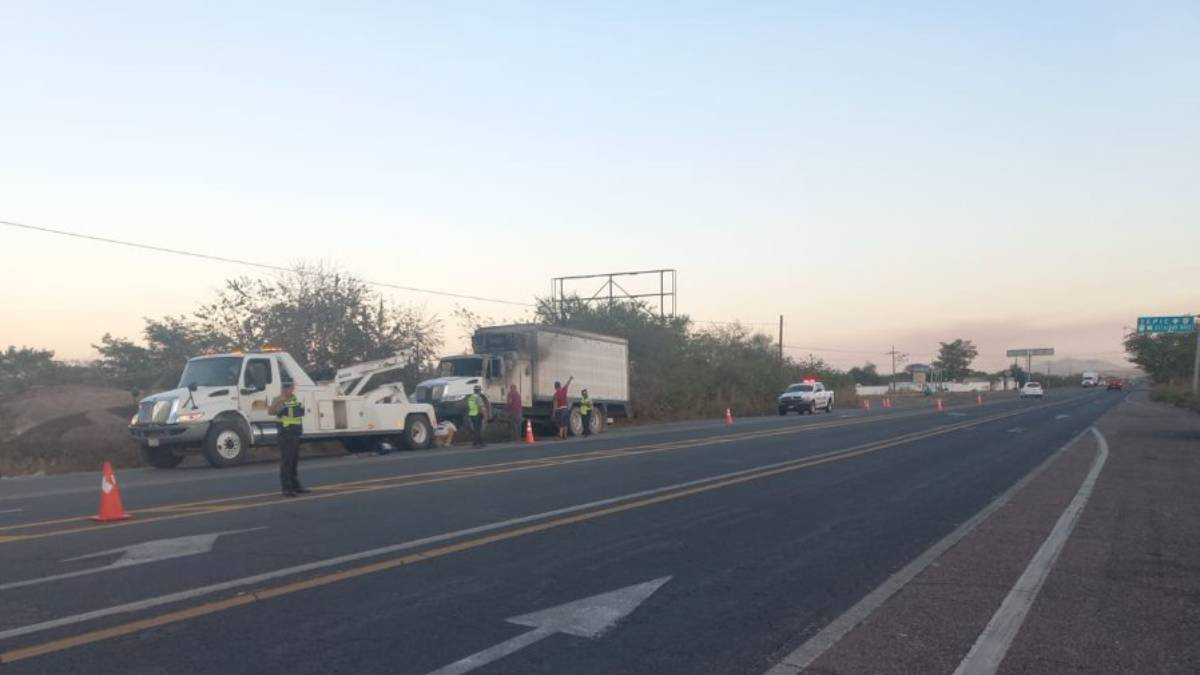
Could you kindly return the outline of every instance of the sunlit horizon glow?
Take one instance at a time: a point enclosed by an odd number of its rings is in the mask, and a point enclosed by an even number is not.
[[[655,9],[640,3],[494,3],[466,10],[375,5],[323,10],[271,3],[177,7],[154,4],[6,5],[0,12],[6,31],[0,86],[15,103],[0,114],[0,219],[286,266],[299,261],[324,261],[366,279],[524,301],[547,293],[553,276],[665,267],[679,269],[679,311],[694,318],[772,324],[752,328],[771,335],[781,313],[791,356],[813,353],[842,369],[871,360],[885,371],[891,346],[930,361],[940,340],[973,339],[981,350],[978,368],[1000,369],[1006,348],[1053,345],[1061,357],[1122,363],[1121,336],[1140,314],[1200,313],[1200,44],[1200,9],[1192,2],[1125,6],[1091,3],[849,8],[840,4],[721,3]],[[54,349],[61,359],[88,359],[103,333],[139,338],[144,317],[188,314],[246,268],[0,227],[0,343]],[[521,308],[386,290],[385,295],[441,317],[449,353],[464,345],[450,312],[460,305],[498,322],[528,316]]]

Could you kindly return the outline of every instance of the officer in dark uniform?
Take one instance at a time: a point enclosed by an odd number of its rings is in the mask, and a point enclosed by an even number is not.
[[[269,407],[268,411],[279,418],[281,427],[279,435],[279,443],[281,459],[280,468],[280,477],[283,496],[290,497],[309,492],[298,480],[299,445],[303,429],[304,408],[295,396],[293,383],[285,382],[282,386],[282,392]]]

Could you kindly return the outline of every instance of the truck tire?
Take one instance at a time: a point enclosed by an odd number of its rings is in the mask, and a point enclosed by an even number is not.
[[[824,410],[826,414],[832,413],[834,406],[834,402],[832,397],[827,402]]]
[[[410,450],[419,450],[431,448],[433,437],[433,430],[427,418],[422,415],[410,415],[406,422],[403,438],[404,445]]]
[[[141,455],[144,462],[153,467],[159,469],[167,469],[174,468],[180,464],[184,458],[182,455],[174,453],[168,448],[159,447],[152,448],[143,444],[141,447]]]
[[[789,410],[785,407],[779,407],[778,410],[778,414],[781,416],[786,416],[788,411]]]
[[[217,419],[211,426],[203,445],[203,453],[208,463],[215,468],[222,468],[237,465],[245,462],[249,453],[249,439],[240,421],[229,419]]]
[[[583,429],[583,419],[578,407],[577,406],[570,408],[568,423],[568,436],[581,436]]]
[[[602,418],[594,408],[585,419],[581,417],[581,422],[587,424],[589,432],[593,435],[601,434],[603,430]],[[581,426],[581,434],[582,432],[582,424]]]

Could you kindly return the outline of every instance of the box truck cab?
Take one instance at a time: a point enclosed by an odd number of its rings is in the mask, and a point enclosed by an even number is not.
[[[628,345],[624,339],[565,328],[532,324],[479,328],[472,337],[472,354],[447,356],[438,365],[438,377],[418,383],[415,392],[416,401],[434,405],[438,417],[461,422],[466,413],[466,398],[478,385],[487,402],[486,409],[490,418],[505,409],[509,387],[515,385],[521,396],[524,416],[536,422],[545,423],[551,419],[554,383],[575,379],[569,390],[571,409],[569,429],[572,434],[581,434],[586,423],[594,434],[603,431],[608,418],[628,416]],[[579,413],[578,402],[581,389],[588,389],[595,408],[586,419]]]
[[[214,468],[245,462],[251,447],[277,444],[279,421],[267,408],[280,393],[283,382],[291,382],[305,411],[303,440],[340,440],[350,449],[367,449],[384,440],[415,449],[429,447],[436,420],[433,406],[409,402],[400,379],[410,359],[404,354],[340,369],[332,382],[315,383],[289,353],[268,349],[254,352],[237,352],[192,358],[187,362],[177,388],[143,398],[129,426],[129,433],[141,443],[144,461],[158,468],[174,468],[189,453],[201,453]]]

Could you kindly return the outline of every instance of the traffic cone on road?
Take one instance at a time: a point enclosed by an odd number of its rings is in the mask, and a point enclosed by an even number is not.
[[[731,409],[727,407],[725,415],[725,421],[726,425],[733,425],[733,419]]]
[[[863,401],[863,407],[866,411],[871,409],[870,400],[864,398]]]
[[[936,401],[936,411],[940,412],[944,410],[943,401],[940,397]]]
[[[127,519],[132,516],[124,512],[115,476],[110,461],[105,461],[103,465],[99,511],[98,515],[92,517],[93,520],[104,522]]]
[[[884,408],[891,408],[891,402],[889,398],[885,398],[881,400]]]
[[[526,422],[525,437],[524,439],[527,444],[534,444],[535,442],[531,421],[527,420]]]
[[[983,403],[982,395],[981,394],[977,394],[977,405],[982,405]]]

